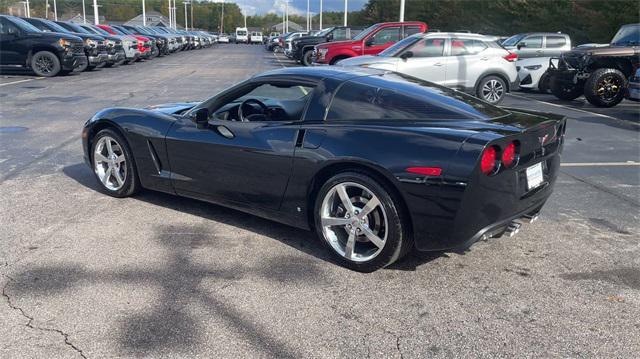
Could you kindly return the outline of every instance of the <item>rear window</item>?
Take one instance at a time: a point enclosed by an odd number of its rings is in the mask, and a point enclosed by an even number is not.
[[[546,39],[546,47],[549,48],[560,48],[566,45],[566,41],[565,37],[559,36],[547,36]]]
[[[380,76],[363,77],[347,82],[339,89],[334,98],[327,114],[327,121],[341,121],[403,120],[453,120],[468,119],[485,120],[508,115],[506,111],[459,92],[425,82],[405,75],[388,73]]]

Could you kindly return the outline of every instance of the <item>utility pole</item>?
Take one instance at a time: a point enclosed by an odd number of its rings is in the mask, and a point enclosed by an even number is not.
[[[97,25],[99,24],[99,20],[98,7],[97,0],[93,0],[94,12],[94,24]]]
[[[400,17],[399,21],[402,22],[404,22],[405,8],[405,0],[401,0],[400,5]]]
[[[85,0],[82,0],[83,19],[83,23],[86,24],[86,15]]]
[[[142,0],[142,12],[143,22],[143,26],[146,26],[146,13],[145,4],[145,0]]]
[[[319,29],[321,30],[323,27],[323,0],[320,0],[320,6]]]
[[[348,20],[348,0],[344,0],[344,26],[347,26]]]
[[[185,30],[188,31],[188,27],[187,10],[187,6],[188,2],[184,1],[186,2],[183,2],[184,6],[184,16],[185,26]]]

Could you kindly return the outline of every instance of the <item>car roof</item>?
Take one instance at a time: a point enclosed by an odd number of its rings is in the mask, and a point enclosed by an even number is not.
[[[381,75],[387,72],[387,71],[377,69],[358,67],[336,66],[315,66],[311,67],[294,67],[271,70],[257,75],[256,78],[265,77],[290,76],[297,77],[305,77],[314,79],[331,78],[346,81],[357,77],[368,76]]]
[[[496,36],[486,35],[476,33],[460,32],[428,32],[421,34],[416,34],[423,37],[452,37],[454,36],[459,37],[472,38],[486,40],[496,39]]]

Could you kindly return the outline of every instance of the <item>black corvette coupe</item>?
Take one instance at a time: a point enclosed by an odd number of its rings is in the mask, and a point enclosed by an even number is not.
[[[552,191],[559,167],[566,120],[556,115],[496,107],[464,94],[403,75],[373,69],[325,68],[289,68],[261,74],[228,89],[203,102],[162,105],[145,109],[111,108],[99,112],[85,124],[82,135],[85,158],[107,194],[117,197],[129,196],[144,188],[205,200],[305,229],[314,228],[340,263],[357,271],[371,271],[387,266],[411,250],[434,251],[465,248],[480,239],[516,233],[522,220],[534,220]]]

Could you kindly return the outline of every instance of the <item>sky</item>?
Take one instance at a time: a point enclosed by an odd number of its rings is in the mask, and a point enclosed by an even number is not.
[[[280,14],[284,11],[286,0],[223,0],[227,3],[236,3],[242,10],[248,16],[265,14],[270,12],[274,12]],[[302,15],[306,14],[307,4],[307,0],[289,0],[289,8],[290,14],[298,14]],[[323,11],[344,11],[344,0],[323,0]],[[348,5],[349,11],[360,10],[368,0],[348,0]],[[319,8],[320,0],[309,0],[310,6],[310,11],[315,14],[319,12]],[[221,2],[222,0],[212,0],[215,2]]]

